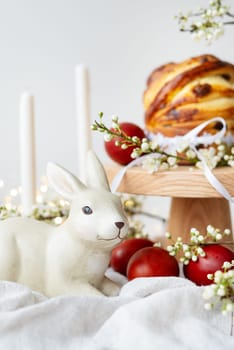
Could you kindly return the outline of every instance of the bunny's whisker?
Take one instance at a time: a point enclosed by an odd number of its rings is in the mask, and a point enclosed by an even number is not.
[[[121,237],[120,232],[121,234],[121,229],[119,229],[119,231],[117,235],[115,237],[111,238],[104,238],[98,235],[97,238],[97,240],[111,241],[117,239],[118,237],[121,241],[124,237]]]

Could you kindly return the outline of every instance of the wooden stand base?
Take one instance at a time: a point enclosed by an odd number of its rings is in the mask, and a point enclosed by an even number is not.
[[[181,236],[184,242],[188,241],[190,229],[194,227],[204,234],[206,233],[206,228],[209,223],[216,228],[223,230],[226,228],[232,230],[232,226],[231,219],[229,202],[222,198],[172,198],[169,218],[167,231],[171,233],[174,238]],[[230,237],[226,239],[230,241]]]
[[[119,192],[143,195],[160,196],[166,196],[172,198],[169,220],[167,229],[175,240],[179,235],[184,241],[188,240],[190,229],[193,227],[197,228],[201,233],[205,234],[207,225],[211,225],[223,231],[226,227],[232,231],[230,209],[229,202],[220,195],[208,182],[202,170],[187,166],[179,166],[178,168],[165,171],[157,172],[153,174],[148,173],[140,167],[133,167],[127,171],[118,187]],[[234,197],[234,168],[228,167],[213,169],[213,173],[216,177],[225,187],[232,197]],[[117,166],[106,167],[109,180],[111,181],[121,168]],[[227,237],[227,241],[233,241],[233,237]]]

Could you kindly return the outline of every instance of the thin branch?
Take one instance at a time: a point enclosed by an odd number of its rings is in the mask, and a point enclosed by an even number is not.
[[[227,22],[223,22],[223,25],[233,25],[234,23],[234,21],[231,21]],[[233,15],[233,17],[234,17],[234,16]]]
[[[226,15],[230,17],[234,18],[234,14],[233,14],[229,12],[227,12]]]

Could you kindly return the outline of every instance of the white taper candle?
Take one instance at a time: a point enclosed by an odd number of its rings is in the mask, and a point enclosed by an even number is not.
[[[27,216],[31,214],[33,205],[35,204],[36,190],[36,179],[35,156],[35,147],[34,106],[34,99],[33,95],[27,92],[25,92],[21,95],[20,100],[19,112],[20,114],[20,169],[22,192],[21,191],[22,209],[22,215]]]
[[[75,81],[76,103],[77,127],[77,135],[78,157],[78,175],[81,180],[85,181],[85,164],[88,150],[90,150],[92,146],[91,143],[91,138],[90,107],[90,95],[89,76],[87,67],[81,64],[76,66],[75,71]]]

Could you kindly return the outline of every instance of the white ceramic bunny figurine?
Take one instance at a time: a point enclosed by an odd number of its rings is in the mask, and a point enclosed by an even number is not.
[[[128,230],[128,223],[119,197],[111,193],[103,166],[91,150],[87,157],[87,186],[69,172],[54,163],[49,163],[47,167],[47,175],[50,183],[59,194],[71,201],[71,207],[68,219],[61,225],[57,227],[28,218],[10,218],[0,222],[0,279],[18,282],[23,284],[50,297],[65,294],[81,295],[94,294],[101,294],[112,295],[117,294],[118,287],[104,276],[109,263],[111,251],[126,235]]]

